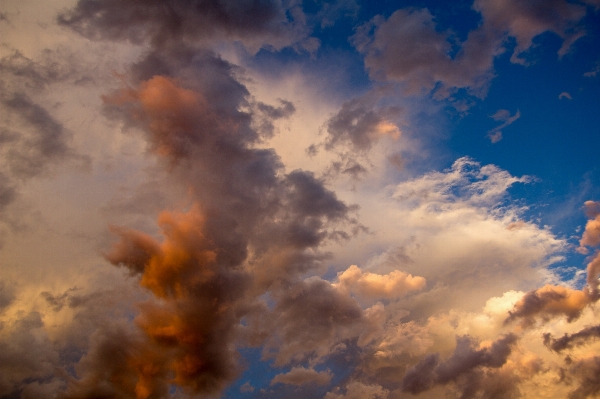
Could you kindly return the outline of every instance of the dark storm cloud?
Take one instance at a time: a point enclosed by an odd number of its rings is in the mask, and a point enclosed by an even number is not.
[[[454,353],[446,361],[441,361],[439,354],[430,354],[406,372],[402,382],[402,391],[417,394],[430,389],[436,385],[443,385],[454,382],[461,392],[461,398],[473,397],[479,392],[484,392],[492,389],[486,385],[492,383],[497,383],[498,376],[484,376],[482,368],[497,369],[502,367],[511,353],[513,347],[517,341],[517,337],[513,334],[508,334],[498,339],[489,348],[476,349],[476,342],[469,336],[457,337],[457,344]],[[510,390],[511,381],[506,381],[510,383],[503,388]]]
[[[134,0],[123,1],[119,0],[100,1],[96,0],[80,0],[74,9],[62,13],[58,19],[59,23],[67,26],[92,39],[126,40],[135,43],[141,43],[150,40],[154,46],[165,47],[175,42],[200,43],[215,40],[236,40],[242,42],[253,51],[258,51],[262,46],[267,45],[279,48],[292,44],[308,36],[303,11],[298,7],[283,8],[281,2],[272,0],[260,1],[203,0],[199,1],[183,0],[152,0],[141,3]]]
[[[553,338],[551,334],[549,333],[544,334],[544,344],[550,349],[556,352],[560,352],[564,350],[583,345],[590,341],[600,338],[600,325],[587,327],[577,332],[570,334],[565,333],[561,338]]]

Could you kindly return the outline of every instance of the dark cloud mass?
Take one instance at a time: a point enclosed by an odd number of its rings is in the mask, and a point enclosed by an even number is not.
[[[165,238],[161,242],[141,232],[118,227],[112,229],[121,239],[106,256],[111,263],[125,267],[140,278],[140,285],[153,293],[156,299],[141,304],[136,323],[143,334],[137,341],[109,344],[100,338],[88,356],[80,378],[69,389],[70,397],[85,397],[72,392],[92,392],[96,387],[114,385],[114,375],[125,375],[112,390],[139,397],[163,397],[170,380],[190,393],[217,393],[238,374],[236,332],[243,317],[252,320],[252,311],[261,309],[259,297],[269,291],[277,304],[269,317],[274,329],[290,342],[290,355],[313,352],[340,327],[361,318],[361,310],[352,300],[341,297],[325,282],[318,284],[301,282],[300,275],[318,266],[323,255],[316,250],[324,241],[343,234],[333,226],[349,222],[349,208],[310,173],[299,170],[284,174],[278,156],[271,150],[252,147],[273,133],[268,129],[254,129],[253,114],[242,110],[250,101],[248,90],[234,78],[234,67],[209,51],[173,50],[157,50],[133,66],[133,84],[104,97],[107,116],[123,121],[125,126],[140,130],[149,143],[149,151],[166,164],[172,176],[188,188],[193,204],[187,212],[163,212],[158,221]],[[281,99],[279,107],[260,103],[255,107],[263,123],[291,115],[295,108],[291,103]],[[297,302],[288,296],[305,286],[308,290],[303,298],[314,301],[313,312],[304,314],[305,305],[294,311]],[[315,315],[324,318],[323,333],[290,337],[308,326]],[[108,364],[104,359],[106,351],[117,354],[123,360]],[[137,375],[138,383],[132,384],[127,375]],[[336,307],[347,302],[348,311]],[[107,368],[99,375],[96,367]]]
[[[572,334],[565,334],[559,338],[553,338],[551,334],[548,333],[544,334],[544,344],[553,351],[559,352],[577,346],[584,345],[588,341],[590,341],[600,337],[600,325],[587,327],[582,330]]]
[[[440,384],[444,385],[453,382],[457,384],[463,398],[473,397],[482,391],[486,390],[485,386],[488,376],[481,373],[481,368],[498,369],[505,364],[513,346],[518,340],[516,335],[510,334],[496,340],[489,348],[475,349],[475,343],[470,336],[457,337],[456,351],[447,359],[441,362],[439,354],[431,354],[427,356],[420,362],[407,371],[402,381],[402,391],[416,394],[430,389],[435,385]]]
[[[214,40],[236,40],[242,42],[255,52],[266,44],[279,49],[307,36],[307,32],[300,7],[284,8],[280,1],[256,1],[204,0],[200,1],[180,0],[165,1],[159,0],[140,2],[135,0],[119,1],[80,0],[75,8],[59,15],[58,22],[73,29],[86,36],[95,39],[125,40],[135,43],[142,43],[149,39],[155,46],[164,47],[183,41],[189,43],[208,42]]]

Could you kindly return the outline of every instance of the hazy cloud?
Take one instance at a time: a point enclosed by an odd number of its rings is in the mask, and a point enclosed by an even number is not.
[[[272,379],[270,384],[274,385],[279,383],[293,385],[301,385],[313,383],[319,385],[324,385],[329,383],[332,377],[332,374],[329,370],[318,372],[313,369],[308,369],[301,367],[294,367],[287,373],[278,374]]]
[[[350,144],[354,150],[362,151],[370,149],[373,144],[384,136],[388,136],[394,139],[398,139],[401,135],[401,131],[393,121],[403,114],[403,110],[398,107],[388,107],[377,109],[372,101],[360,98],[351,100],[343,104],[339,112],[330,118],[326,123],[326,127],[328,135],[325,144],[325,148],[330,150],[339,145],[346,143]]]
[[[572,96],[567,92],[561,92],[558,97],[559,99],[566,98],[570,100],[572,100]]]
[[[515,114],[511,116],[509,110],[499,109],[495,114],[490,117],[496,121],[504,122],[502,124],[496,127],[488,132],[488,137],[492,143],[496,143],[502,139],[502,129],[503,129],[515,121],[520,118],[521,114],[518,109]]]

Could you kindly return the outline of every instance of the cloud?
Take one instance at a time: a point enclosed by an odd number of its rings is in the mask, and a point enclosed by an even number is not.
[[[600,219],[599,202],[587,201],[584,203],[586,216],[591,219],[586,224],[584,232],[580,241],[580,252],[587,253],[585,246],[592,246],[590,247],[600,246]],[[600,252],[597,252],[587,266],[587,286],[592,291],[592,295],[598,295],[598,278],[600,275]]]
[[[332,374],[329,370],[318,372],[312,369],[308,369],[301,367],[294,367],[289,372],[276,375],[271,381],[270,385],[280,384],[301,385],[313,383],[319,385],[324,385],[329,383],[332,377]]]
[[[591,341],[596,338],[600,338],[600,325],[596,325],[585,328],[572,334],[565,333],[562,337],[556,339],[549,333],[544,334],[544,344],[550,349],[556,352],[560,352],[564,350],[583,345],[589,341]]]
[[[588,291],[543,284],[556,277],[546,267],[560,260],[568,243],[524,216],[525,209],[508,195],[510,187],[534,181],[463,157],[444,170],[414,174],[413,170],[395,170],[393,180],[368,161],[367,153],[402,167],[404,153],[395,146],[393,155],[371,150],[400,138],[407,110],[381,95],[398,94],[388,86],[352,100],[338,99],[339,111],[321,120],[325,137],[320,146],[340,157],[322,168],[316,160],[309,171],[289,167],[270,145],[280,120],[294,116],[301,103],[276,95],[266,101],[252,88],[254,75],[240,68],[220,46],[229,41],[243,57],[286,47],[316,52],[320,42],[309,34],[317,14],[323,29],[357,9],[353,1],[328,2],[311,16],[295,2],[161,1],[82,1],[59,17],[60,22],[89,38],[129,42],[133,64],[120,68],[101,100],[108,125],[139,144],[133,149],[116,146],[101,156],[114,158],[115,170],[96,172],[112,189],[93,200],[104,203],[102,221],[113,220],[111,228],[90,230],[90,246],[57,245],[65,280],[28,283],[27,290],[0,283],[0,396],[79,398],[156,398],[218,395],[244,372],[243,348],[260,351],[264,366],[287,367],[268,382],[244,375],[240,393],[270,396],[303,395],[309,388],[328,399],[386,399],[411,395],[513,398],[541,385],[562,367],[566,382],[574,381],[572,397],[596,394],[597,358],[578,356],[568,364],[542,344],[542,333],[551,347],[563,332],[573,349],[583,342],[595,351],[595,331],[582,326],[593,317],[594,288],[600,268],[593,259],[588,267]],[[359,27],[352,41],[363,55],[371,78],[403,84],[406,93],[433,93],[436,99],[451,99],[460,90],[482,97],[493,75],[494,58],[505,49],[508,37],[516,38],[515,62],[520,62],[537,32],[555,31],[564,39],[561,54],[583,33],[576,31],[581,6],[554,0],[546,7],[559,15],[546,16],[537,5],[475,2],[484,20],[462,43],[452,31],[443,31],[429,10],[402,10]],[[0,62],[0,70],[19,80],[1,99],[12,124],[0,132],[3,148],[23,158],[4,157],[7,167],[0,172],[0,211],[16,201],[21,180],[44,176],[48,167],[79,160],[58,106],[33,94],[66,77],[63,69],[39,64],[17,52]],[[503,109],[491,117],[502,124],[494,134],[520,116]],[[333,172],[354,177],[357,190],[347,190],[333,178]],[[103,281],[89,281],[87,265],[110,276]],[[595,245],[592,220],[580,245]],[[84,254],[62,265],[71,246]],[[598,217],[597,203],[585,203],[591,219]],[[102,247],[104,259],[89,254],[92,246]],[[516,21],[537,23],[537,29],[510,24]],[[111,233],[115,243],[103,247]],[[114,180],[127,187],[117,191]]]
[[[7,166],[12,175],[18,178],[28,178],[43,173],[47,164],[76,157],[67,144],[68,136],[63,126],[51,116],[47,110],[34,102],[24,94],[19,93],[10,98],[1,99],[2,105],[14,115],[18,115],[27,127],[31,128],[31,133],[9,133],[5,136],[7,141],[12,144],[4,151],[4,158]]]
[[[284,365],[294,361],[305,360],[311,356],[318,357],[329,355],[338,343],[358,335],[357,331],[362,332],[363,325],[367,322],[361,308],[355,300],[335,289],[329,282],[316,278],[311,278],[287,288],[276,297],[277,301],[274,311],[277,317],[273,318],[271,330],[275,332],[267,341],[263,350],[265,358],[275,357],[275,365]]]
[[[265,354],[282,337],[286,345],[277,344],[276,364],[285,364],[293,358],[312,355],[328,342],[335,344],[340,336],[357,336],[350,328],[365,320],[362,310],[353,299],[338,292],[327,282],[320,280],[301,280],[302,275],[321,266],[327,255],[318,250],[328,240],[346,239],[351,236],[344,229],[355,224],[349,216],[352,208],[339,200],[314,174],[300,170],[285,172],[275,151],[257,146],[273,134],[269,127],[273,120],[291,115],[294,109],[290,102],[281,99],[278,106],[253,101],[247,89],[234,77],[234,67],[210,51],[179,48],[155,49],[132,67],[130,79],[122,88],[103,97],[106,115],[145,138],[149,150],[168,173],[171,180],[183,186],[189,198],[185,211],[163,211],[157,220],[164,237],[162,241],[146,233],[124,227],[113,227],[113,233],[120,239],[105,256],[112,264],[125,267],[153,297],[139,304],[139,312],[124,344],[112,343],[112,333],[100,337],[81,366],[79,378],[70,383],[67,392],[73,398],[104,386],[110,392],[149,397],[163,395],[170,382],[189,393],[216,394],[235,378],[240,370],[236,345],[245,335],[250,343],[266,344]],[[115,367],[105,372],[98,368],[105,363],[106,352],[116,352]],[[267,294],[274,300],[272,312],[266,309],[262,297]],[[307,329],[317,317],[320,329]],[[270,329],[264,334],[265,325],[254,324],[265,319]]]
[[[502,367],[506,362],[512,350],[512,346],[517,342],[517,336],[510,334],[496,340],[489,348],[475,349],[473,339],[467,336],[457,337],[457,344],[453,355],[444,361],[440,361],[439,354],[431,354],[427,356],[420,362],[407,371],[402,381],[402,391],[417,394],[430,389],[437,384],[447,384],[451,382],[458,382],[460,377],[466,374],[466,378],[459,383],[462,397],[471,396],[484,389],[485,379],[475,371],[480,368],[484,367],[495,369]]]
[[[537,317],[547,320],[552,317],[563,316],[567,316],[567,321],[571,322],[579,317],[581,313],[592,301],[589,295],[585,291],[574,290],[564,287],[547,285],[543,287],[527,293],[523,298],[516,303],[514,309],[510,312],[510,316],[505,322],[510,322],[516,319],[522,319],[523,325],[527,326],[532,325]]]
[[[596,63],[598,64],[590,71],[584,73],[583,76],[588,77],[596,77],[599,72],[600,74],[600,63]]]
[[[600,213],[597,208],[600,207],[600,202],[586,201],[585,206],[585,210],[586,214],[590,219],[586,224],[585,230],[582,237],[580,241],[580,246],[590,246],[592,247],[600,245]]]
[[[337,145],[344,143],[350,144],[355,151],[364,151],[370,149],[373,143],[382,137],[387,136],[397,140],[401,134],[399,129],[391,120],[397,119],[403,112],[401,108],[397,107],[387,107],[380,109],[373,109],[374,104],[367,99],[353,99],[343,104],[339,112],[333,116],[326,122],[326,126],[328,134],[325,144],[325,148],[331,150]]]
[[[561,92],[558,97],[559,99],[566,98],[570,100],[572,100],[572,96],[567,92]]]
[[[502,139],[502,129],[513,123],[515,121],[520,118],[521,114],[518,109],[515,114],[511,116],[509,110],[499,109],[494,115],[490,116],[493,120],[503,122],[502,124],[496,127],[488,132],[488,137],[492,143],[496,143]]]
[[[346,385],[346,394],[338,393],[339,389],[333,392],[328,392],[323,399],[388,399],[389,391],[376,384],[370,385],[354,381]]]
[[[339,288],[354,293],[359,297],[373,299],[395,299],[404,296],[411,291],[417,291],[422,289],[425,285],[425,280],[423,277],[415,276],[395,270],[386,275],[382,275],[368,272],[363,272],[355,265],[353,265],[343,272],[338,273]]]
[[[175,0],[165,3],[158,1],[147,2],[142,5],[134,1],[110,1],[98,3],[92,0],[80,0],[74,8],[58,16],[58,23],[69,27],[89,38],[96,39],[122,40],[137,44],[149,41],[156,47],[166,48],[176,43],[195,44],[204,44],[228,40],[241,42],[254,54],[263,46],[270,46],[279,49],[301,41],[309,36],[305,18],[301,8],[296,6],[284,7],[281,2],[273,1],[260,2],[246,1],[238,2],[209,0],[196,3],[185,0]]]
[[[569,370],[575,379],[579,381],[579,386],[569,394],[569,399],[582,399],[592,397],[596,395],[600,392],[600,385],[597,376],[600,371],[600,357],[596,356],[591,356],[575,361],[572,365]]]
[[[498,35],[504,32],[516,39],[517,44],[511,57],[512,62],[526,65],[526,60],[520,56],[532,46],[533,38],[544,32],[551,31],[568,41],[572,36],[576,37],[572,41],[581,36],[580,32],[574,30],[578,21],[587,13],[585,7],[562,0],[554,0],[549,2],[539,3],[531,2],[525,3],[514,0],[498,2],[490,0],[475,0],[473,8],[482,14],[484,21],[484,26],[487,31]],[[563,55],[568,49],[561,47],[560,51]]]
[[[380,16],[359,27],[352,40],[358,51],[365,55],[364,64],[370,75],[374,80],[400,82],[407,94],[425,94],[435,91],[434,97],[440,99],[452,98],[457,89],[466,89],[472,96],[485,97],[489,83],[494,76],[493,66],[494,58],[506,50],[505,43],[507,37],[515,37],[517,44],[511,57],[511,63],[528,64],[522,56],[532,46],[534,37],[548,31],[554,32],[565,40],[558,56],[564,56],[573,42],[585,34],[577,29],[577,24],[586,14],[586,7],[560,0],[543,3],[524,3],[514,0],[500,1],[478,0],[473,3],[473,9],[480,13],[483,21],[477,29],[471,31],[465,41],[461,43],[450,31],[440,31],[429,9],[399,9],[386,19]]]

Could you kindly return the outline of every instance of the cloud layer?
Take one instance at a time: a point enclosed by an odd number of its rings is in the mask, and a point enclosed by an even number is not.
[[[8,249],[0,254],[7,267],[0,277],[0,397],[84,399],[99,398],[285,397],[356,398],[591,398],[599,395],[600,346],[597,307],[600,271],[600,201],[584,202],[585,228],[576,238],[560,235],[537,219],[516,193],[534,183],[535,177],[517,176],[496,165],[461,155],[441,166],[444,155],[424,143],[434,140],[417,123],[442,113],[463,116],[486,97],[495,77],[498,57],[509,50],[511,67],[526,67],[540,34],[556,35],[558,58],[566,56],[574,43],[586,34],[582,21],[597,10],[597,2],[476,0],[470,10],[478,22],[461,34],[446,27],[433,8],[401,8],[364,20],[356,2],[238,1],[219,0],[117,1],[79,0],[55,12],[51,25],[54,50],[2,48],[0,63],[0,238],[7,237]],[[337,77],[311,81],[316,56],[325,54],[335,59],[357,57],[365,87],[327,95]],[[328,111],[306,121],[306,103],[281,94],[295,73],[316,86]],[[500,125],[487,132],[492,144],[502,139],[502,131],[522,116],[519,108],[500,105],[486,114]],[[585,280],[567,280],[561,261],[576,251],[587,265]],[[339,23],[350,25],[343,52],[334,55],[327,34]],[[266,74],[277,76],[272,96],[255,88]],[[113,49],[93,57],[113,60],[93,66],[82,60],[102,47]],[[297,168],[283,162],[298,154],[305,164]],[[20,17],[0,10],[0,25]],[[313,145],[300,149],[293,137],[301,135]]]

